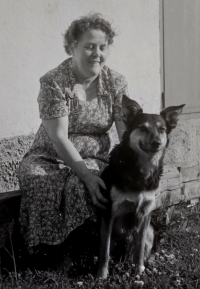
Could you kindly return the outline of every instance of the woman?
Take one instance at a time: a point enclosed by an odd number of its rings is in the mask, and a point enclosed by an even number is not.
[[[38,99],[40,115],[42,123],[36,135],[34,143],[20,164],[19,177],[22,193],[20,220],[22,234],[30,251],[38,244],[56,245],[61,243],[67,238],[68,234],[87,219],[95,219],[95,206],[105,208],[107,201],[100,192],[100,187],[106,188],[99,176],[107,164],[110,147],[110,138],[108,132],[114,120],[120,140],[125,126],[122,121],[121,104],[122,95],[127,93],[127,84],[123,76],[105,66],[110,46],[113,42],[114,33],[109,22],[105,21],[100,14],[91,14],[73,22],[64,35],[64,46],[67,53],[72,56],[66,60],[57,67],[46,74],[40,79],[41,87]]]

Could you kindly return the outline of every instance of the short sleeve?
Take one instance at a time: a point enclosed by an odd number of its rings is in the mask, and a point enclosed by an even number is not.
[[[41,119],[45,119],[56,118],[65,116],[69,114],[69,112],[65,95],[62,91],[62,90],[59,86],[55,81],[50,82],[52,83],[46,81],[42,79],[40,79],[41,87],[40,85],[40,90],[38,98],[39,110],[40,117]]]
[[[114,116],[114,120],[117,121],[121,121],[123,120],[122,103],[122,99],[123,95],[129,96],[128,89],[128,84],[124,76],[120,75],[120,76],[117,81],[116,86],[116,88],[114,98],[113,110]]]

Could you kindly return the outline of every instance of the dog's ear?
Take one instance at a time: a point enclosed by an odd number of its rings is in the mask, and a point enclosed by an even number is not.
[[[172,106],[167,108],[160,112],[160,115],[165,119],[169,132],[176,127],[179,119],[179,117],[182,112],[182,110],[185,105],[184,103],[183,105],[177,106]]]
[[[127,124],[135,118],[135,117],[138,113],[142,113],[143,111],[139,104],[135,101],[129,98],[125,95],[123,95],[122,102],[123,120],[125,124]]]

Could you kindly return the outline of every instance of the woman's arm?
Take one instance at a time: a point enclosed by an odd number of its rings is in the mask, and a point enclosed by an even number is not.
[[[64,117],[55,118],[42,120],[42,122],[54,146],[56,151],[59,156],[65,163],[67,165],[74,171],[81,180],[84,180],[87,175],[89,171],[85,165],[80,155],[74,146],[68,138],[68,116],[64,116]]]
[[[102,201],[104,204],[107,200],[101,195],[99,185],[106,189],[104,183],[101,178],[91,173],[87,168],[83,160],[71,141],[69,140],[68,135],[68,114],[67,116],[49,119],[41,120],[46,130],[48,135],[52,142],[56,151],[59,156],[76,174],[85,184],[87,188],[91,195],[93,203],[97,206],[103,209]]]

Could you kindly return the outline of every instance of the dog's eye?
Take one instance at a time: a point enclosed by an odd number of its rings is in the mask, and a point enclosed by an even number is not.
[[[148,132],[148,128],[146,127],[139,127],[140,131],[143,132]]]
[[[161,132],[165,132],[167,130],[163,127],[160,127],[159,130]]]

